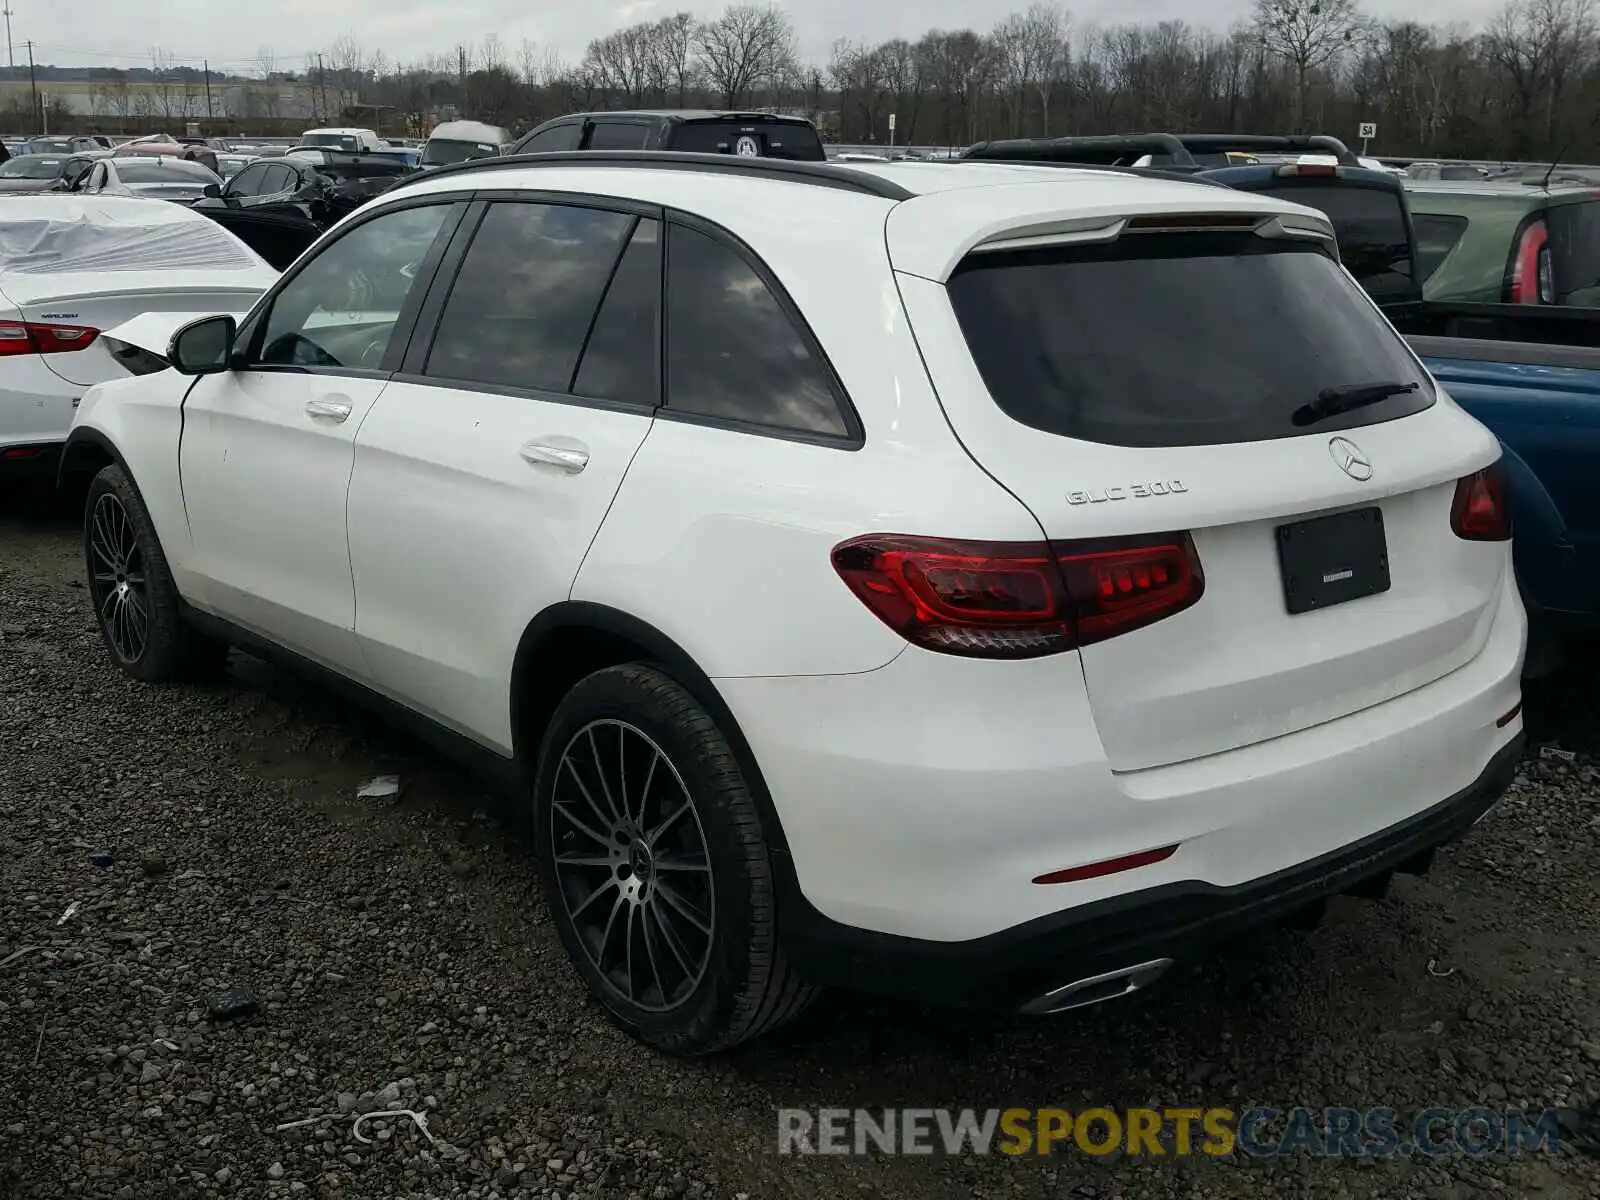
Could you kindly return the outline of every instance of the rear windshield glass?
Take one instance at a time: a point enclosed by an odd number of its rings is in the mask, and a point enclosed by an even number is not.
[[[1413,225],[1417,242],[1417,263],[1420,282],[1426,283],[1462,238],[1468,223],[1467,218],[1451,215],[1413,214]]]
[[[1180,446],[1256,441],[1347,429],[1409,415],[1433,404],[1433,387],[1406,348],[1349,277],[1322,251],[1246,234],[1148,234],[1106,245],[971,255],[948,282],[951,300],[978,369],[1000,409],[1023,424],[1057,435],[1122,446]],[[1416,390],[1303,425],[1294,414],[1325,390],[1381,383],[1417,384]]]
[[[302,136],[299,145],[306,147],[320,147],[349,150],[356,150],[360,148],[360,143],[357,137],[352,135],[336,134],[308,134]]]
[[[427,165],[441,165],[497,156],[498,148],[492,144],[431,138],[427,141],[420,160]]]
[[[1300,183],[1285,183],[1279,186],[1253,190],[1314,208],[1326,214],[1334,228],[1342,262],[1370,294],[1381,300],[1416,297],[1417,284],[1413,281],[1410,244],[1400,192],[1359,186]]]
[[[39,180],[48,180],[58,178],[62,173],[65,160],[57,158],[29,157],[14,158],[0,165],[0,178],[15,178]]]
[[[1591,295],[1576,295],[1600,288],[1600,200],[1553,205],[1547,210],[1547,226],[1551,249],[1556,303],[1594,304],[1595,300]]]
[[[155,160],[145,161],[129,160],[117,163],[116,172],[123,183],[186,183],[199,185],[216,180],[216,176],[202,165],[184,161],[171,161]]]
[[[826,157],[822,144],[814,128],[806,124],[779,122],[701,121],[682,124],[674,135],[672,149],[683,152],[724,153],[807,161],[824,161]]]

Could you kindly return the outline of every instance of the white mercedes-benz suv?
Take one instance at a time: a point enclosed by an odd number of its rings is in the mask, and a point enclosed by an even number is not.
[[[531,816],[545,895],[575,967],[621,1026],[665,1051],[706,1053],[774,1027],[829,984],[1045,1014],[1120,995],[1249,924],[1305,914],[1336,893],[1372,893],[1481,818],[1507,786],[1522,739],[1519,676],[1525,638],[1497,440],[1454,405],[1339,264],[1326,218],[1282,201],[1144,172],[953,162],[831,166],[696,155],[596,153],[495,158],[418,176],[350,216],[309,249],[243,320],[136,318],[113,336],[166,357],[172,368],[91,389],[78,411],[63,469],[88,480],[84,541],[92,599],[110,656],[133,677],[157,681],[216,664],[230,643],[277,655],[357,691],[462,751],[513,790]]]

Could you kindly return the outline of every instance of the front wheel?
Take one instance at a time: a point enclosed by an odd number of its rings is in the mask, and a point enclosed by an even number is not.
[[[226,657],[227,647],[204,637],[182,620],[179,595],[144,501],[121,466],[114,464],[104,467],[91,481],[85,501],[84,546],[89,592],[102,638],[114,661],[124,672],[142,681],[153,682],[192,677],[215,667]]]
[[[678,681],[651,665],[629,664],[601,670],[578,683],[557,708],[543,742],[534,795],[536,851],[544,887],[563,944],[583,978],[617,1025],[648,1044],[679,1056],[715,1052],[767,1031],[796,1015],[814,994],[788,967],[779,944],[771,863],[760,817],[735,756],[716,722]]]

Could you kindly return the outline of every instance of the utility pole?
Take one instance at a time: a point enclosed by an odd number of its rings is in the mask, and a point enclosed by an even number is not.
[[[211,80],[208,60],[203,60],[207,112],[208,120],[214,116],[211,86]]]
[[[315,118],[318,124],[325,118],[326,108],[326,82],[325,69],[323,61],[323,54],[319,52],[316,56],[318,65],[317,109],[319,115]]]
[[[12,40],[11,23],[12,11],[9,7],[9,3],[6,3],[3,11],[6,25],[8,60],[10,68],[15,69],[15,60]]]
[[[35,67],[33,55],[33,43],[31,39],[26,42],[29,62],[30,84],[33,118],[36,128],[40,125],[40,110]]]

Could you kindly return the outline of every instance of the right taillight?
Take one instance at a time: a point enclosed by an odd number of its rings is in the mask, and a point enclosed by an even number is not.
[[[1510,302],[1516,304],[1549,304],[1554,302],[1553,274],[1548,239],[1548,230],[1544,221],[1538,220],[1529,224],[1520,237],[1513,262]]]
[[[973,657],[1028,658],[1057,653],[1110,638],[1170,616],[1195,603],[1203,592],[1203,573],[1188,533],[1089,541],[997,543],[896,535],[867,535],[840,544],[833,550],[832,561],[841,578],[874,614],[913,643],[930,650]]]
[[[1504,541],[1513,536],[1508,492],[1503,471],[1497,463],[1458,481],[1451,508],[1451,528],[1458,537],[1468,540],[1489,541]]]

